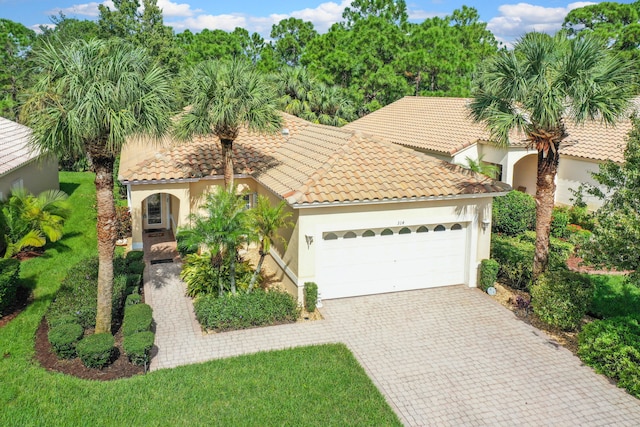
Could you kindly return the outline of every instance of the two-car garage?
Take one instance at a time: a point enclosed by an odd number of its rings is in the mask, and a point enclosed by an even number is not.
[[[460,284],[467,282],[465,275],[467,270],[470,244],[470,228],[468,222],[403,225],[387,227],[326,231],[321,233],[322,240],[316,249],[316,279],[322,299],[338,298]]]

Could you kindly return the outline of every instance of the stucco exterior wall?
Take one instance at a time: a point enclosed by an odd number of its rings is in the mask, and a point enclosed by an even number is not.
[[[591,174],[599,171],[599,163],[591,160],[562,156],[561,155],[557,177],[556,204],[569,205],[573,203],[571,199],[575,198],[570,189],[577,190],[582,183],[587,183],[595,186],[597,182],[593,179]],[[595,197],[583,192],[584,200],[590,210],[595,210],[602,205],[602,201]]]
[[[524,189],[526,193],[534,196],[536,192],[537,160],[537,153],[532,153],[521,159],[514,165],[513,180],[512,186],[514,190]]]
[[[8,196],[14,183],[21,181],[24,188],[33,194],[37,195],[43,191],[53,189],[59,189],[58,162],[56,156],[44,156],[27,163],[20,167],[0,177],[0,199],[5,200]]]

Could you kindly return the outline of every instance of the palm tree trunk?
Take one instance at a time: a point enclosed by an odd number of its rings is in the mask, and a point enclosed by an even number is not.
[[[222,151],[223,155],[224,169],[224,184],[227,191],[231,192],[233,188],[234,181],[233,160],[233,140],[229,139],[221,139]]]
[[[230,280],[230,284],[232,295],[236,295],[236,285],[235,281],[236,267],[236,260],[237,254],[233,250],[231,257],[229,266]]]
[[[112,314],[113,268],[113,258],[116,236],[116,216],[113,195],[113,168],[114,162],[112,158],[105,157],[91,158],[96,173],[95,182],[97,194],[97,231],[99,266],[98,271],[97,300],[96,333],[111,332]]]
[[[262,248],[261,248],[259,252],[260,253],[260,257],[255,270],[253,274],[250,282],[248,288],[248,292],[252,292],[258,277],[261,271],[262,265],[264,260],[266,256],[266,254]]]
[[[551,142],[555,146],[555,151],[549,150],[546,156],[540,150],[538,154],[536,196],[536,235],[535,250],[533,268],[533,280],[535,281],[539,275],[547,270],[549,258],[550,240],[550,229],[555,198],[556,185],[555,180],[557,172],[559,159],[559,144]]]

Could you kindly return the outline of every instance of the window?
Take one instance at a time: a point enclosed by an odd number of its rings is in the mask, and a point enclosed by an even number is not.
[[[323,236],[323,240],[337,240],[338,236],[334,233],[325,233]]]
[[[355,238],[357,237],[356,233],[352,232],[354,231],[350,231],[346,233],[345,233],[343,237],[344,239],[348,239]]]
[[[411,230],[409,228],[405,227],[404,227],[399,230],[399,234],[411,234]]]
[[[253,208],[256,204],[257,197],[257,193],[249,193],[243,195],[243,199],[245,203],[245,210],[247,210]]]
[[[415,231],[418,233],[422,233],[427,232],[429,231],[427,227],[425,226],[421,226]]]
[[[367,230],[361,235],[364,237],[371,237],[375,236],[375,232],[374,232],[371,230]]]
[[[451,230],[461,230],[462,228],[463,227],[459,224],[458,223],[454,224],[451,228]]]
[[[441,231],[445,231],[446,229],[443,225],[439,224],[441,225],[436,226],[434,230],[434,231],[438,232]]]
[[[392,230],[388,228],[386,229],[385,229],[381,232],[381,236],[387,236],[392,235],[394,234]]]

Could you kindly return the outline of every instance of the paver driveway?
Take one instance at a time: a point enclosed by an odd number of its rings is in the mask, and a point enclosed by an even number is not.
[[[325,320],[203,336],[193,316],[192,306],[184,294],[184,285],[177,279],[179,264],[157,264],[148,269],[145,291],[147,300],[153,307],[158,351],[152,360],[151,369],[158,369],[246,353],[319,343],[342,342],[348,346],[405,425],[483,425],[582,426],[595,425],[640,426],[640,405],[638,401],[584,365],[567,350],[556,344],[540,331],[516,319],[513,314],[479,291],[460,286],[327,301],[321,311]]]

